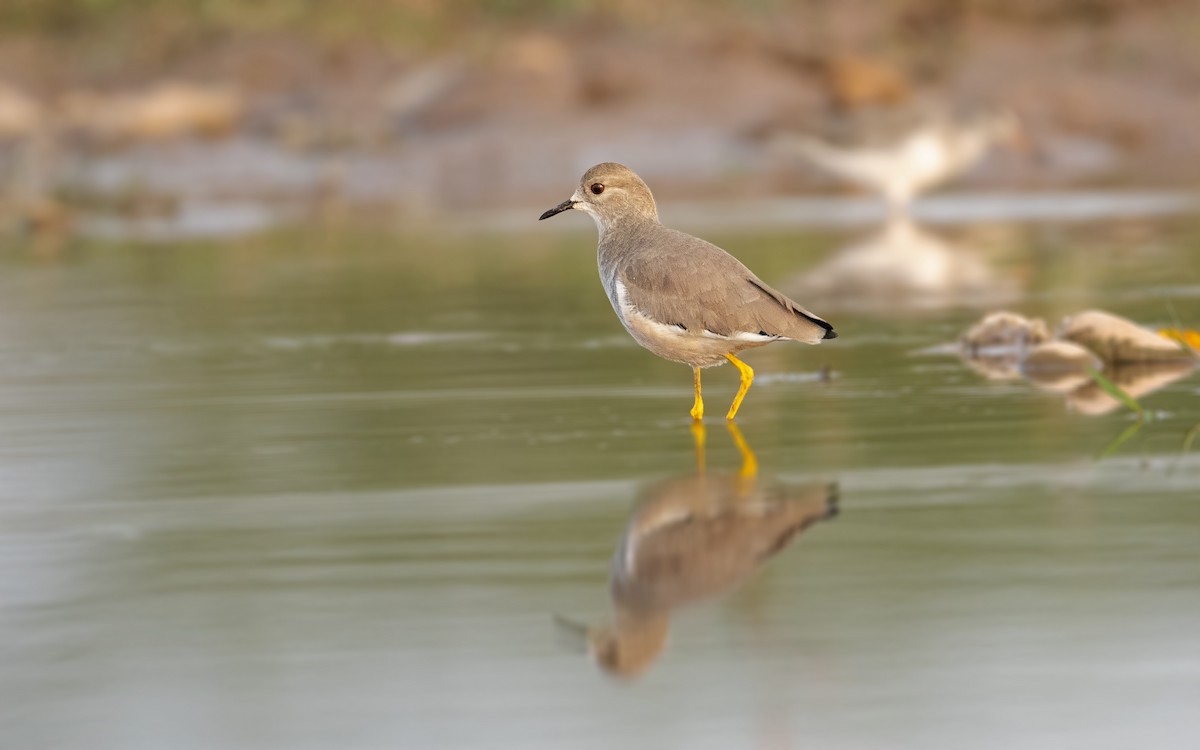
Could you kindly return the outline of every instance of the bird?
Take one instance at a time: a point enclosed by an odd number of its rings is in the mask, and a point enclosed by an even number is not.
[[[904,109],[871,117],[864,115],[849,123],[841,123],[838,139],[824,139],[808,135],[792,134],[777,136],[778,147],[796,152],[818,166],[842,178],[883,193],[892,214],[903,213],[917,195],[964,172],[981,159],[994,144],[1003,142],[1021,146],[1019,122],[1007,111],[986,112],[956,118],[943,113]]]
[[[740,385],[726,416],[732,421],[753,381],[753,369],[736,356],[741,351],[786,339],[811,344],[837,337],[832,325],[772,288],[726,251],[707,241],[661,225],[652,192],[643,180],[627,166],[606,161],[588,169],[571,197],[541,214],[540,221],[572,209],[591,215],[599,231],[598,262],[601,283],[622,325],[640,346],[663,358],[691,366],[694,374],[694,400],[690,415],[697,422],[703,419],[704,407],[701,392],[701,369],[731,362],[740,372]]]

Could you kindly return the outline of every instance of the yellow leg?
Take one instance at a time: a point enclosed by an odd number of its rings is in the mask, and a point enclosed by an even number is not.
[[[727,414],[727,420],[733,420],[743,400],[753,381],[753,369],[732,354],[725,354],[726,357],[739,371],[741,379],[740,387]]]
[[[694,421],[691,428],[695,445],[697,460],[697,470],[699,474],[703,474],[705,470],[705,457],[706,429],[703,423],[699,421]]]
[[[691,410],[691,415],[694,421],[699,422],[703,416],[703,403],[701,395],[701,372],[699,367],[694,367],[694,383],[695,393],[694,404]]]
[[[734,423],[730,422],[727,425],[736,447],[742,458],[742,465],[739,475],[742,479],[753,479],[757,474],[757,462],[755,454],[749,446],[741,432],[739,427]]]

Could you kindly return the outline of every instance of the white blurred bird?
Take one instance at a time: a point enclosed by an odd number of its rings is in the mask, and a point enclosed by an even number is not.
[[[775,139],[779,148],[798,153],[816,165],[842,178],[883,193],[893,214],[903,213],[915,196],[966,171],[983,157],[994,144],[1005,143],[1018,147],[1022,144],[1019,123],[1012,113],[1003,111],[956,117],[938,112],[901,110],[870,114],[858,113],[851,121],[841,120],[828,138],[793,133],[781,135]]]

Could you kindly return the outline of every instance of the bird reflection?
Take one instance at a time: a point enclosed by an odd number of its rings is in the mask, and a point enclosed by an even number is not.
[[[799,277],[793,285],[795,293],[856,306],[860,309],[863,305],[893,308],[897,305],[929,308],[964,303],[989,305],[1001,303],[1015,296],[1018,290],[1014,281],[997,277],[990,266],[970,248],[957,245],[918,226],[905,216],[893,216],[882,229],[837,251],[830,259]]]
[[[1195,366],[1192,362],[1170,362],[1111,365],[1102,370],[1102,374],[1126,394],[1135,399],[1156,391],[1194,372]],[[1122,407],[1123,402],[1104,390],[1094,379],[1090,377],[1064,394],[1069,407],[1078,413],[1089,416],[1101,416]],[[1032,383],[1038,384],[1036,377],[1028,377]]]
[[[618,544],[611,563],[610,586],[613,614],[611,624],[593,628],[558,619],[564,634],[586,649],[605,672],[628,679],[640,675],[658,658],[666,642],[672,612],[679,607],[724,593],[736,587],[810,525],[836,514],[837,485],[821,484],[790,488],[759,477],[756,458],[734,423],[727,426],[743,461],[737,473],[707,472],[703,463],[705,432],[703,424],[694,427],[698,465],[696,473],[662,480],[643,489]]]

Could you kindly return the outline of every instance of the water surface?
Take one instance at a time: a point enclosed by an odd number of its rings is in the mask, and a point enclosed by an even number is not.
[[[698,475],[690,421],[690,372],[640,350],[620,329],[597,282],[592,231],[535,230],[523,235],[437,237],[345,227],[300,228],[245,239],[149,244],[97,240],[72,244],[51,255],[13,246],[0,255],[0,565],[0,734],[11,747],[173,748],[478,747],[1194,747],[1200,740],[1200,501],[1200,454],[1187,441],[1200,420],[1200,378],[1182,378],[1141,399],[1154,419],[1115,444],[1135,423],[1127,409],[1091,418],[1072,411],[1062,397],[1019,381],[991,382],[937,350],[985,312],[967,297],[948,305],[834,299],[814,308],[834,321],[842,337],[816,348],[779,344],[746,355],[760,376],[738,417],[765,482],[838,485],[841,514],[799,535],[733,590],[676,611],[665,647],[637,679],[610,678],[554,627],[554,614],[599,627],[611,619],[609,563],[639,498],[656,483]],[[1200,323],[1200,236],[1189,220],[1128,220],[1100,225],[992,224],[958,229],[948,238],[984,261],[1015,310],[1049,318],[1099,306],[1151,326]],[[791,231],[760,235],[707,233],[783,288],[861,236]],[[736,386],[734,371],[706,371],[707,472],[738,472],[743,458],[719,419]]]

